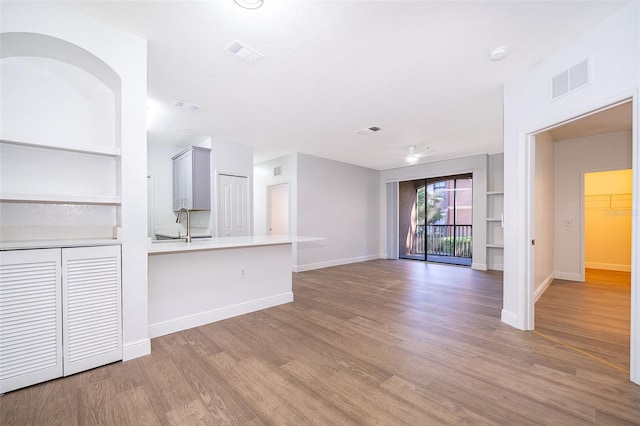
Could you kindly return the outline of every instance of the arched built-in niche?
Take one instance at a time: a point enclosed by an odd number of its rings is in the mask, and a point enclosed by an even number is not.
[[[15,32],[0,34],[0,65],[2,76],[0,84],[2,115],[0,154],[1,183],[0,188],[2,224],[0,231],[0,240],[5,241],[60,238],[111,238],[120,224],[121,80],[115,71],[91,53],[67,41],[40,34]]]

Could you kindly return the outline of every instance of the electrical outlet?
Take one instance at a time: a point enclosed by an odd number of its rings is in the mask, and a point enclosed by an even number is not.
[[[240,271],[240,276],[241,278],[245,278],[246,275],[245,270],[243,267]]]

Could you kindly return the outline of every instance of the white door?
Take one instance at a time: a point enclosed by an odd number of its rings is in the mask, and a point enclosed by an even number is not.
[[[289,194],[288,183],[282,183],[284,184],[273,185],[268,187],[268,192],[267,197],[268,201],[268,233],[276,235],[288,235],[289,231]]]
[[[219,174],[218,179],[218,236],[224,237],[229,236],[245,236],[249,234],[249,200],[248,181],[247,177],[225,175]]]
[[[106,246],[66,248],[62,249],[62,280],[64,372],[65,376],[117,361],[122,359],[121,270],[121,249],[119,245]]]
[[[63,371],[62,342],[62,319],[60,291],[61,269],[60,249],[43,249],[39,250],[0,251],[0,394],[16,389],[62,376]]]

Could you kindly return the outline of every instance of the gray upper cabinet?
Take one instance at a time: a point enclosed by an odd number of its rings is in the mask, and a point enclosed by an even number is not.
[[[211,150],[207,148],[197,147],[190,147],[173,157],[173,207],[174,211],[184,208],[191,210],[211,210],[211,185],[210,160]]]

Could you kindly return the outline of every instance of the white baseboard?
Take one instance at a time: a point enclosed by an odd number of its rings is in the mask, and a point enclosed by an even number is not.
[[[149,337],[153,338],[192,328],[214,322],[283,304],[288,303],[293,301],[293,291],[284,293],[220,308],[202,312],[187,316],[149,325]]]
[[[556,274],[552,273],[535,289],[534,294],[534,303],[536,303],[554,279],[555,275]]]
[[[584,278],[578,273],[571,273],[565,272],[555,271],[553,275],[555,279],[559,279],[571,281],[584,282]]]
[[[322,262],[313,263],[300,265],[293,265],[293,272],[301,272],[324,268],[329,267],[361,262],[379,259],[384,258],[379,253],[374,255],[360,256],[351,258],[339,259]]]
[[[590,262],[585,262],[585,268],[596,269],[609,270],[614,271],[631,272],[631,265],[619,264],[602,263]]]
[[[123,361],[127,361],[136,358],[148,355],[151,353],[151,347],[150,338],[142,339],[136,341],[123,344]]]
[[[504,309],[502,309],[501,314],[501,321],[515,328],[519,329],[518,324],[518,320],[517,315],[511,312]]]
[[[488,269],[486,264],[474,263],[472,261],[471,268],[471,269],[483,271],[487,271]]]
[[[504,267],[503,264],[489,264],[488,266],[488,270],[491,270],[504,271]]]

